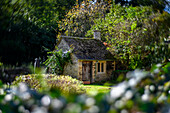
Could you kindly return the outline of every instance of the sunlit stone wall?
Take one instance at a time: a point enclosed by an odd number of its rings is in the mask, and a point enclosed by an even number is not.
[[[77,57],[73,54],[71,54],[71,58],[72,62],[65,65],[63,74],[65,75],[69,75],[80,80],[79,76],[78,75],[78,71],[79,65]]]

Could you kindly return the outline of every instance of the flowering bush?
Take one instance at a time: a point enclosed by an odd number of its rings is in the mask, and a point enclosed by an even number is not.
[[[157,65],[152,68],[150,72],[143,71],[139,70],[136,70],[132,72],[127,73],[126,77],[127,75],[128,80],[121,83],[114,87],[113,88],[110,93],[111,102],[113,106],[110,110],[113,111],[116,109],[125,110],[128,112],[140,111],[150,113],[154,113],[161,110],[163,113],[163,110],[168,110],[167,107],[170,106],[170,104],[168,104],[170,101],[170,63],[164,66],[160,64]]]
[[[46,94],[41,94],[29,89],[25,84],[21,83],[19,85],[17,88],[15,87],[11,89],[11,93],[5,95],[4,92],[0,97],[0,110],[3,112],[34,112],[39,113],[37,112],[46,113],[48,112],[53,113],[110,113],[134,113],[138,112],[153,113],[159,112],[164,113],[169,113],[170,109],[170,70],[170,62],[166,65],[157,65],[152,68],[150,72],[140,70],[136,70],[127,74],[128,79],[114,86],[110,92],[106,94],[97,94],[92,96],[88,96],[84,94],[76,96],[72,96],[68,95],[67,97],[63,97],[63,96],[59,94],[55,97],[54,95],[60,91],[52,89]],[[0,88],[2,85],[0,83]],[[1,88],[1,92],[3,92],[2,90]]]
[[[22,82],[23,82],[29,85],[32,89],[35,89],[39,91],[47,91],[52,88],[53,89],[57,89],[61,91],[62,93],[67,94],[74,94],[83,92],[82,86],[82,82],[77,80],[78,79],[73,79],[72,77],[68,76],[61,75],[59,76],[52,74],[32,74],[27,75],[24,75],[17,77],[15,81],[14,80],[13,85],[17,85]]]

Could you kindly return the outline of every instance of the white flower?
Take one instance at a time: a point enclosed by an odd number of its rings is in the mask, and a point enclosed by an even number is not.
[[[7,101],[11,101],[12,99],[12,94],[7,94],[5,97],[6,102]]]
[[[162,65],[160,63],[155,66],[160,67],[162,66]]]
[[[149,87],[151,91],[154,91],[155,90],[155,86],[153,85],[152,85]]]
[[[21,94],[21,98],[25,100],[27,100],[32,96],[27,92],[25,92]]]
[[[128,83],[131,87],[133,87],[137,85],[137,80],[134,78],[133,78],[129,80]]]
[[[128,72],[126,76],[128,77],[126,78],[134,78],[138,81],[137,82],[139,81],[147,75],[147,73],[141,70],[137,69],[136,70],[132,72]]]
[[[19,91],[22,93],[26,91],[27,91],[28,88],[25,83],[19,83]]]
[[[42,105],[47,106],[49,105],[51,101],[49,97],[49,96],[46,95],[42,97],[41,101]]]
[[[125,94],[125,98],[127,99],[131,99],[133,95],[132,91],[130,90],[128,90]]]
[[[59,109],[63,107],[63,105],[62,101],[58,100],[59,99],[55,99],[51,101],[53,102],[51,104],[54,108]]]
[[[159,73],[160,70],[158,68],[154,70],[154,73],[157,73],[155,74]]]
[[[158,103],[163,102],[165,100],[167,100],[167,98],[163,93],[157,100]]]
[[[143,96],[142,94],[142,100],[144,101],[148,101],[149,99],[149,95],[148,94],[144,94]]]
[[[91,107],[90,107],[88,111],[90,112],[88,113],[98,113],[99,112],[99,108],[97,106],[93,106]]]
[[[115,106],[116,108],[120,108],[124,106],[125,102],[121,100],[119,100],[115,102]]]
[[[68,51],[67,50],[62,53],[66,54]]]
[[[122,112],[120,113],[128,113],[128,111],[124,109],[120,111]]]
[[[115,99],[120,97],[125,91],[128,86],[126,82],[122,82],[124,83],[121,83],[117,86],[112,88],[111,93],[111,98]]]
[[[87,106],[91,106],[95,104],[95,100],[92,98],[87,98],[85,102]]]

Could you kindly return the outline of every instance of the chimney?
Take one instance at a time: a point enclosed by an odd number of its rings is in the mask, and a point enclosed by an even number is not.
[[[101,39],[101,34],[99,30],[95,30],[93,31],[94,33],[94,39],[102,40]]]

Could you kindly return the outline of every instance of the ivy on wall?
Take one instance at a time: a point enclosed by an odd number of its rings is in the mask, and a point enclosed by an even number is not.
[[[63,52],[61,49],[59,50],[55,50],[47,53],[50,55],[46,57],[48,57],[48,59],[43,63],[48,67],[46,68],[50,73],[55,74],[63,74],[64,67],[67,63],[71,62],[71,52],[70,50],[68,51]]]

